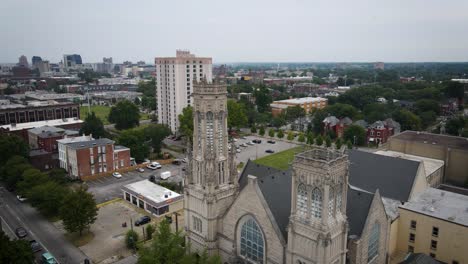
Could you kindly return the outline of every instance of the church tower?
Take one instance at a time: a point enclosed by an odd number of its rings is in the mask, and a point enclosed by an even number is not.
[[[291,202],[291,212],[288,232],[287,263],[294,264],[318,263],[327,264],[345,264],[347,231],[346,208],[346,198],[348,179],[348,159],[347,155],[339,151],[323,148],[317,148],[297,155],[293,162]]]
[[[193,151],[189,153],[189,169],[185,181],[184,204],[186,239],[193,251],[202,252],[205,248],[210,255],[218,253],[217,231],[221,221],[222,216],[233,201],[238,192],[237,171],[234,160],[234,147],[230,147],[228,140],[227,121],[227,89],[225,84],[219,83],[210,83],[205,81],[193,84],[193,117],[194,121],[193,134]]]

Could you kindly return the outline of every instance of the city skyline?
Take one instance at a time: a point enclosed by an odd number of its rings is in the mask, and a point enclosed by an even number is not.
[[[185,49],[199,55],[212,57],[214,63],[242,62],[371,62],[375,61],[394,62],[455,62],[468,61],[468,36],[461,34],[468,24],[468,18],[464,12],[468,7],[468,3],[460,0],[452,0],[443,2],[431,1],[395,1],[384,3],[375,3],[368,0],[327,2],[287,1],[239,1],[231,6],[212,1],[167,3],[159,1],[144,1],[136,5],[128,1],[82,1],[78,3],[64,3],[60,1],[7,1],[3,5],[9,12],[0,18],[0,27],[2,35],[0,63],[15,63],[22,54],[26,55],[29,61],[34,54],[52,62],[59,62],[64,54],[81,54],[84,62],[101,62],[103,57],[113,57],[115,62],[143,60],[148,63],[154,63],[154,57],[175,56],[175,49]]]

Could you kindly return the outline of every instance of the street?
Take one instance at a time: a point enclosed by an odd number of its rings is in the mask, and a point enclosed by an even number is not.
[[[21,227],[25,228],[28,233],[27,241],[34,239],[40,243],[43,249],[43,250],[35,254],[36,258],[47,251],[54,255],[58,262],[63,264],[67,263],[76,264],[82,263],[87,256],[84,254],[76,247],[69,242],[57,228],[32,207],[28,204],[19,202],[16,198],[14,194],[9,192],[1,186],[0,189],[0,217],[4,220],[1,225],[7,225],[2,227],[13,232],[16,228]]]

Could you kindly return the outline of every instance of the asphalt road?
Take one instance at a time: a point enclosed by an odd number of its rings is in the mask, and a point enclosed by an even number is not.
[[[162,169],[152,170],[145,168],[145,171],[142,173],[136,171],[132,171],[127,173],[122,173],[122,178],[118,179],[110,176],[92,181],[85,182],[88,186],[88,192],[92,193],[97,203],[102,203],[113,199],[122,197],[122,193],[121,188],[125,185],[150,178],[148,177],[151,175],[159,176],[161,172],[170,171],[172,176],[167,181],[174,182],[182,182],[184,175],[182,169],[186,164],[178,165],[170,165],[162,165]]]
[[[79,249],[70,243],[55,226],[38,213],[35,208],[26,203],[22,203],[17,200],[14,194],[9,192],[1,186],[0,189],[0,217],[4,220],[3,224],[13,231],[20,226],[24,228],[28,231],[27,241],[34,239],[40,243],[43,248],[41,252],[36,253],[35,257],[40,257],[41,254],[48,251],[55,256],[59,263],[64,264],[77,264],[82,263],[87,256]]]
[[[259,139],[262,141],[260,144],[248,145],[245,147],[240,147],[241,152],[236,154],[236,159],[237,163],[242,162],[246,163],[248,159],[253,160],[272,154],[264,152],[267,150],[272,150],[276,153],[282,151],[298,146],[296,144],[280,141],[276,139],[272,140],[276,142],[273,144],[267,143],[268,139],[260,137],[252,136],[247,136],[246,139],[238,138],[234,145],[239,146],[240,144],[249,142],[255,139]]]

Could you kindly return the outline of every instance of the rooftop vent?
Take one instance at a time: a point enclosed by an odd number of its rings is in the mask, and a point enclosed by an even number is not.
[[[430,206],[428,210],[431,212],[435,212],[435,208],[431,206],[431,208]]]

